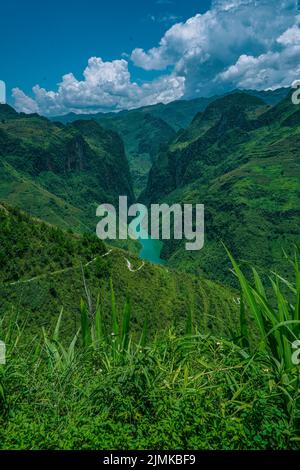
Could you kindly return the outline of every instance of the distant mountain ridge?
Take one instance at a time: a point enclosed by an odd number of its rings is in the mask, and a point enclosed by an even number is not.
[[[223,96],[221,95],[217,95],[207,98],[199,98],[188,100],[177,100],[166,104],[160,103],[130,110],[125,110],[118,112],[83,114],[70,113],[63,115],[50,117],[51,120],[67,123],[80,119],[90,119],[101,120],[106,118],[111,119],[117,116],[119,118],[131,113],[150,114],[163,120],[176,131],[183,129],[190,125],[191,122],[197,113],[202,111],[212,102]],[[225,94],[225,95],[239,91],[259,97],[267,104],[273,105],[276,104],[284,98],[289,92],[290,88],[278,88],[280,89],[266,91],[248,90],[234,90],[231,92]]]
[[[121,111],[117,113],[76,114],[72,113],[61,116],[53,117],[50,119],[66,124],[78,119],[83,120],[95,120],[105,128],[118,132],[123,139],[132,175],[135,194],[138,197],[141,192],[145,189],[149,172],[154,158],[161,148],[170,143],[175,137],[175,133],[187,128],[195,118],[196,115],[204,111],[212,103],[220,98],[220,96],[215,96],[208,98],[199,98],[187,101],[183,100],[174,101],[168,104],[158,104],[150,106],[145,106],[137,109]],[[265,104],[276,104],[288,93],[288,89],[283,88],[273,91],[246,91],[245,93],[263,100]],[[231,95],[229,93],[223,96]]]
[[[102,202],[117,204],[119,195],[127,195],[130,203],[135,200],[131,172],[135,180],[135,190],[142,189],[142,195],[137,199],[148,204],[154,202],[175,202],[204,203],[206,207],[206,246],[200,253],[188,254],[178,240],[164,243],[162,254],[172,266],[202,274],[226,282],[228,266],[221,240],[239,257],[250,258],[244,250],[248,243],[252,262],[258,265],[274,266],[281,257],[281,247],[290,241],[298,241],[299,173],[297,155],[300,115],[298,108],[292,105],[289,96],[275,105],[266,104],[266,99],[276,101],[288,91],[284,89],[273,92],[240,92],[230,93],[212,101],[194,116],[188,128],[177,132],[165,121],[148,113],[149,107],[102,118],[101,125],[94,119],[84,119],[65,124],[36,115],[19,114],[7,105],[0,106],[0,200],[63,228],[81,232],[94,231],[96,225],[95,208]],[[123,143],[116,130],[127,139],[130,167],[126,158]],[[248,241],[247,234],[252,232],[254,226],[260,227]],[[286,220],[286,225],[280,222],[283,213]]]

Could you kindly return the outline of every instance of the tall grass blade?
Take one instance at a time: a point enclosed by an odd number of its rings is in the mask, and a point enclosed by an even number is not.
[[[117,313],[116,302],[115,295],[112,278],[110,278],[111,299],[111,313],[112,327],[112,331],[114,336],[118,336],[119,330],[118,326]]]
[[[88,313],[88,309],[86,303],[81,299],[80,307],[81,317],[81,328],[82,340],[84,348],[88,348],[91,344],[91,334],[89,324]]]
[[[193,334],[193,321],[194,315],[193,308],[192,304],[190,304],[188,310],[187,318],[186,320],[185,333],[188,337],[189,336]]]
[[[123,351],[127,351],[129,342],[130,323],[131,313],[131,307],[128,295],[126,298],[123,314],[122,324],[121,337],[121,348]]]
[[[59,315],[55,328],[53,335],[53,339],[54,341],[58,341],[59,339],[60,328],[63,314],[63,308],[62,308]]]
[[[139,347],[142,348],[143,348],[146,346],[148,339],[148,330],[149,328],[148,323],[148,319],[147,317],[144,321],[143,327],[139,343]]]
[[[244,302],[243,295],[241,292],[240,297],[240,327],[241,341],[241,345],[244,349],[249,347],[249,335],[247,322],[246,315],[245,303]]]
[[[96,345],[100,345],[98,344],[103,340],[104,336],[103,327],[102,315],[102,311],[100,299],[100,297],[99,295],[97,302],[96,310],[95,315],[95,338]]]
[[[260,308],[256,301],[255,297],[251,288],[245,277],[239,267],[235,260],[227,248],[225,248],[233,266],[235,272],[239,281],[243,294],[244,298],[249,306],[254,317],[258,328],[262,338],[266,337],[266,332],[264,323]],[[264,343],[262,343],[262,347],[265,347]]]

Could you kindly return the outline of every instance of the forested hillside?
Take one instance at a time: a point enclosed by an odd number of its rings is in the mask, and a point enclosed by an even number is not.
[[[131,178],[122,140],[115,132],[103,129],[98,123],[80,121],[67,125],[52,122],[37,115],[26,115],[18,114],[7,105],[0,105],[0,170],[1,174],[0,191],[0,200],[5,201],[30,213],[52,223],[79,231],[95,230],[95,208],[102,203],[117,203],[119,195],[127,195],[130,201],[134,200]]]
[[[150,173],[147,189],[142,198],[148,203],[160,201],[194,203],[204,203],[206,208],[206,240],[204,249],[196,253],[186,252],[183,244],[177,241],[165,242],[163,255],[171,265],[202,274],[206,276],[228,282],[229,263],[224,254],[222,242],[226,244],[238,259],[249,261],[262,270],[269,268],[281,268],[282,250],[290,250],[294,243],[300,243],[299,215],[300,199],[300,165],[299,154],[300,130],[299,109],[292,104],[290,96],[275,106],[268,106],[258,98],[244,93],[237,93],[223,97],[208,106],[204,112],[197,115],[189,128],[172,142],[167,151],[162,151],[158,156]]]
[[[190,308],[195,311],[195,323],[204,331],[222,332],[229,335],[235,331],[238,308],[234,302],[235,292],[207,280],[146,263],[125,251],[109,247],[92,235],[81,236],[68,233],[7,206],[0,206],[0,228],[1,240],[0,257],[1,269],[0,282],[2,315],[10,317],[15,309],[19,310],[20,319],[27,322],[35,331],[42,325],[52,325],[63,306],[69,333],[80,323],[80,298],[87,298],[87,291],[94,306],[100,293],[101,301],[106,303],[106,314],[109,318],[110,286],[110,278],[113,281],[121,313],[126,294],[130,296],[132,303],[134,328],[139,331],[143,326],[145,320],[149,320],[149,332],[163,331],[173,324],[182,329]],[[154,294],[157,300],[153,303]]]

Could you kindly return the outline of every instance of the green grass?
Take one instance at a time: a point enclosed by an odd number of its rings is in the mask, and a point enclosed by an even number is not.
[[[228,252],[236,275],[239,281],[242,295],[241,300],[241,314],[240,318],[241,338],[251,344],[247,321],[247,313],[245,309],[244,300],[248,308],[248,312],[254,321],[258,334],[258,342],[256,349],[268,355],[274,371],[281,383],[280,387],[285,395],[288,409],[292,420],[299,407],[300,373],[299,365],[293,362],[294,350],[293,344],[299,341],[300,337],[300,281],[299,258],[299,252],[297,248],[293,260],[286,257],[290,264],[294,273],[294,281],[292,282],[275,273],[269,279],[273,292],[266,291],[264,284],[256,269],[252,268],[253,282],[249,282],[230,253]]]
[[[107,341],[97,344],[96,348],[82,348],[76,335],[69,346],[63,347],[55,336],[51,339],[37,339],[23,349],[19,347],[8,353],[8,364],[1,368],[1,383],[5,394],[2,406],[0,435],[1,449],[224,449],[295,449],[299,447],[295,428],[289,419],[280,385],[268,365],[268,358],[262,355],[254,359],[245,355],[243,351],[230,342],[199,334],[179,337],[171,329],[163,338],[143,346],[129,342],[126,349],[115,349],[112,342]]]
[[[272,338],[280,346],[291,325],[278,318],[276,327],[269,332],[264,323],[273,319],[265,301],[261,283],[255,272],[255,287],[251,287],[232,258],[233,265],[240,280],[245,300],[245,309],[241,318],[241,331],[247,334],[243,324],[247,315],[253,314],[261,333],[255,339],[248,337],[249,343],[240,345],[240,337],[234,342],[230,339],[201,333],[195,322],[192,309],[187,315],[185,332],[178,333],[175,327],[160,329],[158,336],[146,339],[147,324],[137,334],[131,322],[132,310],[129,297],[125,300],[122,316],[117,315],[115,289],[110,281],[110,323],[105,325],[104,313],[98,298],[95,309],[90,307],[88,299],[81,302],[81,326],[70,341],[66,341],[63,309],[52,331],[44,330],[34,338],[24,340],[24,326],[20,325],[18,318],[11,318],[8,329],[0,331],[7,344],[7,364],[0,367],[0,449],[177,449],[192,450],[299,449],[299,381],[289,380],[294,374],[284,352],[273,346]],[[291,284],[286,285],[295,295],[299,306],[299,266],[294,262],[297,277],[296,290]],[[276,287],[279,314],[287,299]],[[283,325],[286,329],[279,338],[276,333]],[[277,367],[280,360],[283,364],[284,378],[281,367]],[[291,303],[290,314],[296,314]]]
[[[100,294],[100,304],[104,317],[104,327],[110,317],[110,300],[105,293],[111,291],[110,279],[112,279],[116,295],[116,314],[119,319],[128,294],[132,305],[132,316],[131,320],[134,329],[138,330],[143,327],[145,320],[149,320],[148,332],[151,336],[161,329],[175,323],[178,330],[185,330],[185,319],[189,308],[190,298],[194,309],[194,318],[202,332],[228,334],[233,329],[238,317],[238,310],[233,300],[237,293],[208,280],[147,263],[137,272],[130,272],[126,263],[128,258],[135,270],[141,266],[141,259],[120,249],[109,247],[95,237],[86,235],[82,237],[46,224],[8,206],[0,206],[0,260],[1,264],[0,279],[0,318],[4,315],[8,316],[18,312],[22,321],[27,320],[26,329],[30,335],[37,333],[43,327],[47,329],[54,327],[57,312],[63,307],[67,334],[72,337],[78,329],[81,322],[81,313],[78,299],[89,297],[88,310],[95,309]],[[155,292],[155,302],[152,301]]]

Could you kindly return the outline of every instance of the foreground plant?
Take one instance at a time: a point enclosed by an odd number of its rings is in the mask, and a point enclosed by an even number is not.
[[[300,377],[300,368],[295,359],[295,345],[300,341],[300,284],[299,253],[297,249],[293,260],[285,256],[292,267],[294,275],[294,282],[289,281],[276,273],[272,273],[269,279],[272,293],[265,288],[261,277],[256,270],[252,267],[253,282],[248,281],[237,263],[229,251],[227,250],[240,285],[241,293],[241,335],[243,344],[253,344],[253,338],[250,337],[247,318],[248,311],[256,325],[258,334],[258,344],[254,347],[260,351],[267,354],[270,359],[274,370],[281,383],[281,389],[286,397],[290,414],[293,419],[298,406]],[[248,309],[245,310],[244,301]]]
[[[105,315],[99,297],[93,310],[91,302],[80,301],[81,327],[68,341],[62,337],[65,331],[63,309],[60,313],[53,332],[46,332],[30,340],[24,337],[17,341],[8,338],[10,353],[4,379],[5,400],[9,405],[9,412],[0,413],[0,449],[171,449],[298,449],[298,438],[295,418],[298,412],[297,390],[294,369],[284,368],[279,381],[278,366],[272,355],[272,334],[283,333],[280,328],[268,330],[268,318],[261,307],[267,302],[257,290],[258,278],[252,287],[238,270],[248,297],[243,293],[245,300],[241,309],[242,333],[247,336],[246,320],[249,310],[246,300],[252,299],[267,334],[259,336],[259,354],[251,352],[248,342],[253,349],[253,338],[249,336],[242,346],[235,344],[229,338],[218,338],[198,331],[196,314],[191,304],[182,335],[173,327],[151,338],[146,321],[139,336],[130,334],[131,313],[130,298],[126,299],[122,311],[117,306],[115,291],[111,280],[109,318]],[[287,410],[285,399],[288,395],[289,406]],[[265,367],[272,360],[274,367]],[[16,326],[12,324],[9,328],[13,332]]]

